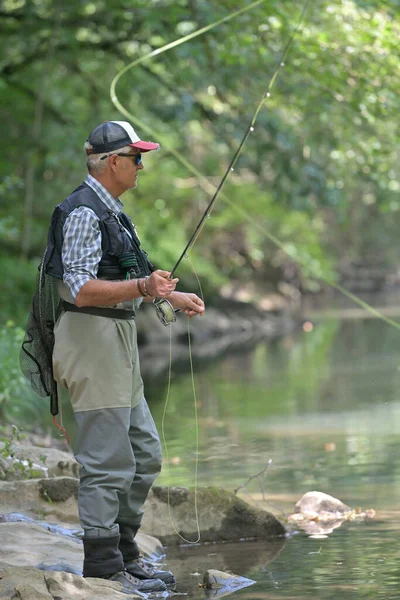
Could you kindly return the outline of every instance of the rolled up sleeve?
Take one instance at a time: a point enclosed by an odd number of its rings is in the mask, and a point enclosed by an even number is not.
[[[79,207],[70,213],[65,222],[63,229],[63,233],[64,237],[62,249],[62,261],[64,270],[63,279],[75,299],[81,288],[86,282],[97,278],[98,267],[102,256],[101,239],[101,235],[98,218],[94,212],[89,207]]]

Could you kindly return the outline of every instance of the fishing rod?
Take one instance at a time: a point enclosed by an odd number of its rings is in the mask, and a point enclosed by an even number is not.
[[[267,87],[258,105],[235,153],[210,201],[194,231],[174,266],[168,278],[172,279],[178,267],[196,241],[202,230],[206,221],[210,216],[216,200],[230,173],[234,171],[234,167],[249,136],[254,130],[254,126],[262,106],[271,95],[272,90],[281,68],[284,67],[286,57],[292,44],[303,21],[311,1],[312,0],[308,0],[303,7],[298,23],[293,33],[287,42]],[[171,303],[165,298],[156,298],[153,302],[155,306],[157,315],[161,322],[166,326],[171,324],[176,321],[176,312]]]
[[[195,176],[203,190],[210,194],[214,193],[215,188],[201,172],[170,144],[170,140],[165,139],[163,134],[154,130],[149,124],[130,112],[120,101],[116,92],[116,84],[120,77],[129,70],[138,66],[146,60],[160,54],[194,38],[207,32],[242,13],[253,8],[262,2],[256,2],[243,9],[192,33],[188,36],[184,36],[171,43],[157,49],[125,66],[114,78],[110,87],[110,99],[119,112],[143,131],[147,132],[151,136],[162,140],[162,145],[191,173]],[[232,211],[237,213],[243,220],[248,222],[253,228],[263,235],[301,266],[306,267],[306,263],[298,256],[294,256],[288,251],[287,247],[258,220],[253,219],[248,213],[237,204],[233,202],[222,191],[222,198],[230,207]],[[335,289],[365,310],[388,325],[400,330],[400,323],[386,316],[356,295],[350,292],[344,287],[320,273],[311,273],[312,277]]]

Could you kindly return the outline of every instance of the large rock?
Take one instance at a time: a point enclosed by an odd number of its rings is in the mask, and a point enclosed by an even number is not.
[[[275,516],[267,512],[252,507],[232,493],[221,488],[197,488],[197,505],[200,528],[200,542],[236,540],[250,538],[271,539],[285,535],[285,529]],[[142,526],[142,531],[155,533],[164,544],[181,544],[182,540],[175,530],[184,538],[194,542],[198,537],[195,506],[195,492],[186,488],[171,488],[168,495],[168,488],[153,486],[146,502]],[[172,518],[171,524],[170,513]]]
[[[284,535],[286,530],[274,515],[252,507],[232,493],[218,488],[197,488],[197,503],[200,525],[200,541],[223,541],[250,538],[269,539]],[[70,523],[78,523],[77,493],[79,484],[77,479],[65,477],[47,479],[11,482],[0,482],[0,513],[19,512],[31,514],[40,514],[47,518]],[[182,542],[175,529],[185,538],[194,541],[197,537],[197,528],[194,491],[187,488],[169,488],[153,486],[144,506],[144,515],[141,531],[156,536],[165,544],[178,544]]]
[[[78,480],[73,478],[53,478],[53,479],[18,481],[6,481],[0,482],[0,513],[19,512],[40,515],[47,518],[51,518],[65,522],[74,523],[79,523],[77,504],[77,500]]]
[[[20,479],[27,475],[31,478],[30,472],[39,473],[33,477],[54,476],[65,476],[78,478],[79,474],[79,465],[74,458],[73,454],[69,452],[65,452],[56,448],[40,447],[25,443],[13,442],[12,446],[13,452],[13,459],[0,459],[0,479]],[[16,468],[21,461],[26,467],[24,474],[21,469]],[[4,443],[0,441],[0,450],[4,448]],[[29,468],[28,461],[33,464],[33,469]],[[1,475],[4,470],[4,476]],[[9,473],[7,477],[7,470]]]
[[[83,547],[81,539],[82,533],[81,529],[73,529],[58,525],[51,525],[44,522],[36,522],[25,518],[21,515],[9,515],[8,519],[0,523],[0,568],[23,565],[30,566],[46,570],[61,570],[81,575],[83,559]],[[160,559],[164,553],[161,543],[155,538],[140,532],[136,538],[142,554],[154,560]],[[25,519],[17,521],[15,519]]]
[[[4,456],[4,442],[0,442],[0,450],[3,450],[3,455],[0,456],[0,481],[15,481],[53,477],[65,476],[75,478],[79,478],[79,465],[76,461],[71,453],[54,448],[33,446],[29,444],[15,441],[11,444],[10,451],[13,456]]]
[[[42,571],[27,567],[12,567],[1,571],[0,592],[0,600],[96,600],[130,600],[140,597],[130,594],[121,593],[122,585],[102,579],[92,578],[83,579],[79,576],[64,572]]]

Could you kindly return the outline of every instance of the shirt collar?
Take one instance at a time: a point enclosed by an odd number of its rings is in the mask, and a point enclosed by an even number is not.
[[[122,201],[118,198],[114,198],[108,190],[96,179],[91,175],[89,173],[85,180],[85,184],[87,184],[99,197],[109,209],[118,214],[118,213],[122,212],[123,206]]]

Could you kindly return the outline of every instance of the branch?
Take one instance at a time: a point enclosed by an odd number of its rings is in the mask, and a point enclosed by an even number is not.
[[[235,496],[239,490],[245,488],[246,485],[252,480],[259,477],[266,472],[269,467],[270,467],[272,463],[272,459],[269,459],[269,460],[265,467],[258,473],[254,475],[249,478],[242,484],[237,488],[234,491]]]

